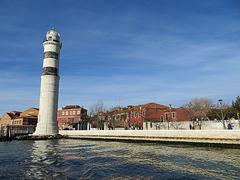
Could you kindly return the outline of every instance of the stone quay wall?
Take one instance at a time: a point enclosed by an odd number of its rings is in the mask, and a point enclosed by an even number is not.
[[[225,144],[236,145],[240,146],[240,130],[60,130],[60,134],[69,138],[84,139],[91,139],[114,140],[138,141],[167,142],[175,142],[194,143],[217,144]]]

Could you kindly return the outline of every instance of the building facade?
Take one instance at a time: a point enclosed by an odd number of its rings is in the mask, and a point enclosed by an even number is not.
[[[63,130],[64,129],[81,129],[79,130],[87,129],[87,124],[86,120],[87,116],[87,109],[84,108],[79,106],[80,105],[68,105],[58,110],[57,116],[59,129]]]
[[[2,117],[0,119],[0,127],[4,127],[10,125],[12,125],[12,121],[16,118],[18,118],[20,116],[21,112],[15,111],[11,111],[13,112],[8,112],[4,113]]]
[[[0,132],[2,135],[4,131],[7,132],[5,131],[11,132],[12,137],[13,136],[15,135],[26,134],[31,134],[35,131],[38,119],[38,115],[39,111],[37,108],[30,108],[22,112],[15,111],[11,112],[8,112],[3,115],[0,120]]]
[[[38,121],[38,117],[39,109],[35,108],[30,108],[26,110],[21,113],[20,112],[20,116],[13,119],[12,121],[12,125],[19,125],[23,126],[27,125],[31,125],[36,127]]]
[[[123,107],[125,108],[119,108],[115,110],[108,112],[104,113],[100,113],[99,119],[105,123],[105,129],[169,129],[175,124],[177,124],[177,122],[184,121],[191,121],[192,118],[190,114],[186,109],[182,108],[172,108],[171,106],[167,106],[155,103],[148,103],[142,105]],[[164,123],[164,127],[161,128],[161,124],[163,126]]]

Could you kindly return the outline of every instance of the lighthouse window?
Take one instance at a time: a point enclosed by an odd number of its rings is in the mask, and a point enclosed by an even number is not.
[[[58,53],[50,51],[44,53],[44,58],[53,58],[57,59],[58,57]]]
[[[42,74],[45,75],[53,75],[57,76],[58,74],[58,69],[54,67],[44,67],[43,70]]]

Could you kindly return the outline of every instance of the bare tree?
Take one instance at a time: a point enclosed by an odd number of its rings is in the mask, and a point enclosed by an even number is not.
[[[195,99],[191,99],[188,103],[184,105],[185,108],[189,110],[189,111],[193,117],[193,118],[197,119],[198,118],[202,119],[209,120],[208,116],[207,116],[209,111],[214,107],[214,105],[212,101],[210,99],[206,98],[193,98]]]
[[[109,109],[110,113],[111,111],[115,111],[120,109],[124,107],[122,106],[114,106],[110,108]]]
[[[98,113],[106,111],[106,107],[103,102],[102,100],[98,100],[95,104],[90,107],[90,114],[93,115],[97,115]]]

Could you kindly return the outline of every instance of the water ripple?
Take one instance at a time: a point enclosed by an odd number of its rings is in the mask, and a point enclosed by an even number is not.
[[[38,141],[14,141],[10,143],[0,143],[0,179],[91,179],[239,179],[240,167],[240,149],[235,149],[214,148],[202,147],[197,147],[182,145],[165,145],[149,143],[132,143],[93,141],[79,140],[64,139],[60,140]]]

